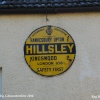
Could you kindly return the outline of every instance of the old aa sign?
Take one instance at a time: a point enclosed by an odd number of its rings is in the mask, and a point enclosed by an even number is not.
[[[41,75],[46,76],[54,76],[60,74],[64,72],[68,69],[69,69],[73,62],[75,58],[76,50],[75,44],[74,41],[69,33],[62,29],[54,26],[45,26],[40,28],[39,28],[32,32],[28,38],[27,39],[24,46],[24,53],[25,59],[30,68],[35,72]]]

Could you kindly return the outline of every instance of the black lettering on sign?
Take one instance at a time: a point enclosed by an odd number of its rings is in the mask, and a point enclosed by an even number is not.
[[[52,69],[54,70],[52,71],[63,71],[63,67],[56,67]]]
[[[30,56],[30,62],[35,61],[52,61],[57,60],[57,56]]]
[[[51,70],[51,68],[37,68],[37,72],[50,72]]]

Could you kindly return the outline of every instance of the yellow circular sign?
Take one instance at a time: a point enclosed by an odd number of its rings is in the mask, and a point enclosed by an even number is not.
[[[45,26],[38,29],[33,32],[32,33],[28,38],[25,43],[24,47],[24,51],[25,59],[27,63],[33,71],[39,74],[46,76],[54,76],[62,73],[66,71],[72,64],[75,58],[76,50],[74,41],[70,35],[69,33],[64,30],[60,28],[53,26]]]

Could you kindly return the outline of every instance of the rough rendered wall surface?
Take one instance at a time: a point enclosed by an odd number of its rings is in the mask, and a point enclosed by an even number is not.
[[[100,42],[100,13],[94,12],[96,13],[76,13],[58,14],[54,14],[48,15],[49,22],[48,20],[46,23],[46,15],[44,14],[16,15],[0,15],[0,66],[2,66],[3,72],[2,71],[3,85],[2,90],[4,95],[7,94],[14,94],[18,95],[23,94],[33,94],[35,98],[3,98],[3,100],[92,100],[91,96],[96,95],[100,95]],[[44,77],[39,75],[35,73],[29,68],[24,59],[24,54],[23,50],[24,44],[27,38],[30,34],[31,32],[40,27],[46,25],[51,25],[60,27],[66,30],[73,38],[76,44],[76,57],[74,62],[70,69],[66,72],[60,75],[52,77]]]

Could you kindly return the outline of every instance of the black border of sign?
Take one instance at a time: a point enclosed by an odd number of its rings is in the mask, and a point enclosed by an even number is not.
[[[45,25],[47,26],[43,26],[36,29],[29,35],[25,42],[23,52],[24,50],[24,57],[25,61],[32,71],[39,75],[47,77],[51,77],[56,76],[62,74],[68,70],[72,65],[75,60],[76,56],[76,45],[74,40],[70,34],[65,30],[61,28],[55,26],[49,25]],[[34,71],[27,62],[25,56],[25,47],[27,39],[32,35],[32,33],[41,28],[45,27],[49,26],[50,26],[58,28],[65,31],[65,32],[69,34],[69,35],[72,39],[75,45],[75,54],[74,59],[70,66],[64,71],[61,73],[55,75],[49,76],[43,75]]]

